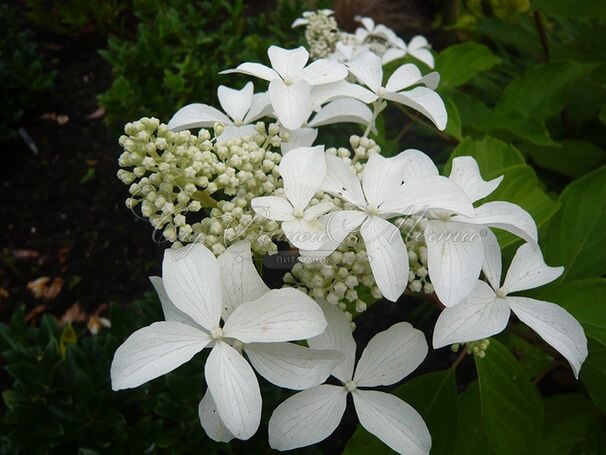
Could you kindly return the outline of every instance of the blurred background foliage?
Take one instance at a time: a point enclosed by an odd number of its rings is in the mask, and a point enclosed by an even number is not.
[[[456,354],[431,352],[419,375],[393,391],[417,408],[425,418],[433,437],[433,454],[606,454],[606,229],[606,64],[606,2],[598,0],[437,0],[422,5],[426,19],[407,20],[412,14],[402,2],[338,0],[316,3],[316,7],[333,6],[341,23],[361,12],[394,27],[407,41],[420,28],[434,45],[441,82],[438,90],[446,102],[450,122],[442,134],[410,112],[391,108],[376,138],[387,155],[414,146],[432,154],[448,173],[452,157],[474,155],[486,180],[504,174],[504,181],[490,199],[508,200],[528,209],[539,225],[541,243],[548,265],[565,265],[566,273],[556,282],[527,294],[562,305],[582,323],[589,340],[589,356],[577,382],[559,357],[523,325],[512,321],[508,332],[492,339],[486,357],[475,360],[470,356],[454,361]],[[302,32],[290,30],[290,23],[311,5],[302,1],[257,2],[210,0],[57,1],[25,0],[20,13],[4,5],[0,10],[3,35],[0,45],[0,88],[6,107],[0,117],[0,141],[13,140],[41,98],[52,91],[57,66],[40,45],[50,37],[73,40],[92,34],[103,44],[99,51],[111,68],[111,79],[98,98],[106,124],[116,126],[144,115],[156,116],[166,122],[177,109],[190,102],[215,103],[218,84],[239,85],[244,79],[216,74],[243,61],[266,61],[266,47],[274,42],[286,48],[302,43]],[[114,294],[109,314],[112,327],[91,336],[83,325],[47,314],[37,320],[19,301],[12,301],[12,318],[0,324],[0,350],[3,390],[0,423],[0,453],[193,453],[246,453],[267,451],[265,426],[270,412],[286,393],[264,385],[264,423],[253,441],[227,445],[211,443],[199,426],[196,407],[204,389],[203,373],[193,362],[138,389],[112,393],[108,373],[114,350],[133,330],[161,317],[157,297],[150,295],[129,304]],[[300,452],[312,453],[343,451],[348,454],[389,453],[379,441],[348,419],[329,443]],[[410,313],[411,322],[429,332],[438,311],[429,303]],[[507,262],[520,242],[512,236],[498,233]],[[368,317],[380,315],[383,301],[370,309]],[[340,138],[343,132],[326,130],[326,138]],[[100,124],[106,135],[117,138],[114,131]]]

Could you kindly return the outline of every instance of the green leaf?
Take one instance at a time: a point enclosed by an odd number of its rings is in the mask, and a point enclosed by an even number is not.
[[[445,104],[448,116],[448,120],[446,128],[444,132],[455,138],[459,141],[463,139],[462,134],[462,129],[461,118],[458,110],[456,105],[452,99],[446,96],[445,100]]]
[[[606,346],[589,336],[588,343],[589,354],[582,368],[580,374],[580,378],[587,389],[594,403],[602,412],[606,413],[606,387],[603,386],[606,384]]]
[[[456,436],[457,408],[457,392],[455,375],[453,370],[447,370],[427,374],[417,377],[395,389],[392,393],[407,402],[419,412],[425,421],[432,436],[432,454],[448,454]],[[346,455],[392,453],[380,440],[365,430],[362,426],[358,425],[353,437],[349,440],[343,453]]]
[[[538,453],[540,455],[569,455],[574,446],[583,439],[590,425],[599,415],[588,398],[579,394],[568,393],[551,396],[543,399],[545,414],[545,427]]]
[[[571,18],[587,17],[602,18],[606,17],[606,3],[602,0],[533,0],[532,4],[535,9],[542,10],[548,13],[560,16],[573,17]]]
[[[546,119],[560,112],[566,103],[568,92],[572,84],[596,66],[592,64],[585,64],[572,61],[568,62],[558,62],[546,63],[534,66],[528,71],[508,85],[496,110],[504,113],[511,112],[518,112],[523,113],[529,117],[537,117],[541,119]]]
[[[501,175],[504,169],[525,163],[523,156],[518,149],[513,146],[502,141],[489,136],[486,136],[480,140],[467,138],[458,145],[451,154],[444,168],[444,174],[448,175],[451,169],[452,161],[455,157],[462,156],[471,156],[475,158],[478,163],[481,172],[484,178],[493,178]]]
[[[481,132],[497,135],[506,139],[517,138],[525,140],[537,145],[546,146],[559,146],[552,139],[543,121],[539,119],[520,112],[505,112],[497,110],[490,112],[483,117],[470,125],[475,129]]]
[[[606,155],[602,149],[596,145],[590,142],[581,140],[565,140],[558,142],[560,148],[548,147],[543,147],[532,144],[521,144],[521,148],[522,152],[531,157],[532,161],[542,167],[559,173],[566,176],[575,178],[579,177],[592,170],[604,163]]]
[[[453,455],[493,455],[494,453],[490,448],[482,425],[480,393],[477,381],[473,381],[463,393],[459,394],[457,403],[458,413],[458,428],[455,443],[450,453]]]
[[[539,180],[533,169],[527,165],[518,165],[506,169],[502,172],[503,180],[497,189],[483,201],[506,201],[517,204],[528,212],[534,219],[538,227],[543,225],[555,215],[559,206],[558,202],[545,193]],[[505,231],[500,230],[496,231],[499,242],[503,248],[519,241],[519,238]],[[489,174],[487,177],[492,178]]]
[[[500,63],[501,59],[492,53],[488,47],[477,43],[468,42],[448,47],[437,56],[436,61],[436,71],[440,72],[441,80],[439,90],[445,92],[453,89],[466,83],[478,73],[487,70]]]
[[[484,358],[475,358],[480,390],[482,424],[489,443],[495,454],[514,455],[534,454],[538,444],[542,430],[543,422],[543,412],[541,399],[537,389],[530,381],[523,367],[513,356],[505,346],[492,338],[490,346]]]
[[[506,330],[497,338],[510,350],[515,354],[521,364],[526,370],[529,377],[534,378],[551,366],[554,361],[554,357],[544,350],[534,344],[530,343],[523,337]],[[526,327],[519,327],[520,330],[531,331]]]
[[[543,236],[542,246],[547,263],[554,265],[562,265],[566,268],[561,280],[598,276],[606,273],[606,231],[604,227],[606,220],[606,165],[581,178],[571,183],[560,195],[561,208],[553,218]]]

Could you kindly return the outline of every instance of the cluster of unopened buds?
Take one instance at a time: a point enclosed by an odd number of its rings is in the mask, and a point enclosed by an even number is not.
[[[268,91],[255,94],[252,81],[239,90],[221,86],[217,93],[223,111],[199,102],[181,108],[166,125],[149,118],[127,125],[120,143],[124,147],[119,178],[130,186],[129,209],[141,204],[141,212],[174,246],[166,251],[161,278],[151,278],[162,303],[165,319],[133,333],[117,351],[111,370],[114,390],[135,387],[170,371],[207,347],[211,349],[203,369],[208,388],[198,407],[201,424],[209,437],[217,441],[250,438],[258,429],[263,401],[254,371],[277,386],[300,391],[275,408],[269,423],[269,442],[274,449],[287,450],[320,442],[335,430],[346,408],[346,396],[351,393],[361,425],[398,453],[429,453],[432,439],[419,413],[392,394],[368,389],[395,384],[417,368],[429,351],[424,334],[403,321],[371,338],[356,366],[353,316],[381,297],[395,303],[406,291],[431,294],[443,307],[433,332],[433,348],[468,343],[469,352],[481,358],[489,347],[485,339],[505,329],[512,311],[568,360],[576,376],[587,354],[586,339],[580,324],[558,305],[512,294],[557,280],[563,269],[546,265],[539,248],[536,223],[524,209],[506,201],[478,202],[495,191],[503,177],[485,181],[473,157],[455,157],[449,176],[442,176],[429,156],[413,148],[387,158],[371,137],[378,117],[389,103],[397,103],[426,117],[441,131],[447,125],[446,107],[436,91],[440,76],[435,72],[424,74],[415,63],[403,63],[384,80],[382,65],[409,56],[433,68],[433,57],[425,38],[414,37],[407,46],[391,29],[360,17],[361,27],[354,35],[340,32],[329,10],[308,13],[293,25],[306,25],[314,62],[304,47],[288,50],[272,45],[268,51],[270,66],[248,61],[223,74],[242,73],[268,82]],[[266,253],[277,253],[279,240],[289,244],[299,261],[284,277],[284,287],[271,291],[260,278],[254,262]],[[316,143],[320,126],[345,123],[360,124],[364,134],[350,136],[349,147],[327,147]],[[503,283],[501,249],[492,228],[507,230],[525,242],[516,252]],[[332,374],[342,385],[322,384]]]

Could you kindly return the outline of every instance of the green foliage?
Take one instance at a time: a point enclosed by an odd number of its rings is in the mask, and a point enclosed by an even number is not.
[[[490,446],[496,454],[533,454],[538,446],[543,424],[543,410],[538,390],[531,384],[526,372],[507,348],[495,340],[491,340],[489,354],[482,358],[476,358],[476,365],[480,390],[481,408],[481,419],[484,431]]]
[[[36,27],[56,34],[67,35],[82,32],[85,27],[94,26],[103,34],[119,30],[122,25],[121,15],[130,7],[130,1],[118,0],[62,0],[58,1],[40,0],[26,0],[27,10],[29,19]]]
[[[69,325],[61,328],[51,316],[45,316],[39,327],[33,328],[26,325],[23,306],[15,313],[10,324],[0,324],[0,349],[4,369],[12,383],[2,394],[5,412],[0,420],[0,453],[15,453],[19,450],[29,453],[42,453],[51,450],[66,453],[142,453],[150,450],[154,452],[170,449],[174,453],[191,453],[202,448],[205,453],[214,453],[219,446],[204,437],[198,421],[196,409],[203,390],[203,378],[200,362],[193,362],[164,377],[137,389],[115,392],[110,387],[109,366],[115,350],[131,332],[161,317],[156,299],[145,298],[124,309],[117,306],[111,308],[112,329],[93,336],[81,334]]]
[[[136,37],[132,39],[109,38],[109,49],[101,51],[104,58],[111,64],[115,79],[109,90],[100,96],[100,102],[108,111],[107,120],[114,122],[123,122],[144,116],[156,116],[167,122],[177,109],[192,102],[215,104],[217,87],[222,84],[236,86],[245,79],[234,75],[220,76],[219,71],[235,67],[244,61],[266,61],[268,46],[277,42],[284,47],[294,45],[289,25],[300,13],[299,2],[279,1],[276,8],[268,12],[257,13],[250,4],[242,0],[232,1],[221,0],[191,1],[180,0],[168,1],[135,0],[133,4],[133,11],[138,21]]]
[[[16,129],[26,107],[30,106],[47,90],[52,86],[55,73],[46,68],[38,55],[37,46],[31,37],[29,32],[23,28],[23,24],[19,16],[6,5],[0,5],[0,27],[3,31],[0,37],[0,96],[3,101],[3,105],[0,114],[0,143],[16,135]]]

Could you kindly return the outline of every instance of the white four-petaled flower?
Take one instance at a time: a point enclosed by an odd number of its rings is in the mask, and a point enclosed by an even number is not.
[[[194,103],[186,106],[177,111],[168,123],[168,127],[174,131],[197,128],[212,128],[216,122],[221,123],[225,126],[223,133],[219,136],[220,140],[227,140],[247,136],[252,136],[256,134],[255,126],[253,122],[271,113],[269,98],[267,93],[254,94],[254,87],[252,82],[248,82],[240,91],[224,86],[219,86],[217,93],[220,104],[226,114],[211,106],[199,103]]]
[[[311,111],[311,93],[314,86],[333,83],[344,79],[347,75],[347,69],[339,63],[325,59],[319,59],[306,66],[309,59],[309,53],[304,47],[289,50],[274,46],[270,46],[268,54],[272,67],[268,67],[263,64],[246,62],[241,64],[235,69],[224,71],[220,74],[235,73],[243,73],[266,80],[270,82],[268,92],[271,104],[276,116],[285,127],[291,130],[299,128],[308,118]]]
[[[162,295],[165,290],[164,307],[169,309],[166,321],[156,322],[133,333],[116,351],[111,368],[112,389],[117,390],[135,387],[169,372],[186,362],[207,346],[213,346],[204,368],[208,391],[200,405],[201,423],[211,437],[218,440],[249,439],[256,431],[260,422],[262,401],[258,383],[253,370],[242,354],[243,349],[256,369],[269,380],[281,386],[296,389],[306,388],[323,381],[330,373],[336,361],[335,353],[311,353],[305,348],[283,342],[303,339],[320,334],[325,330],[326,322],[321,309],[311,298],[296,289],[286,288],[270,291],[259,278],[250,259],[250,245],[244,241],[227,250],[218,260],[205,246],[197,244],[165,252],[162,282],[154,282]],[[221,327],[221,317],[225,322]]]
[[[530,327],[555,349],[563,355],[570,364],[576,377],[587,355],[587,341],[582,327],[574,317],[558,305],[528,297],[511,296],[510,294],[535,288],[556,280],[563,272],[563,267],[551,267],[546,265],[539,249],[536,245],[524,244],[517,251],[512,261],[502,286],[501,285],[501,258],[500,247],[494,234],[490,233],[484,238],[485,246],[485,259],[483,271],[489,284],[483,281],[478,281],[471,295],[463,302],[452,307],[445,308],[441,313],[435,326],[433,340],[434,349],[450,344],[467,342],[478,340],[492,336],[504,330],[508,322],[511,310],[523,322]]]
[[[428,349],[424,334],[406,322],[396,323],[388,329],[375,335],[369,342],[355,367],[356,345],[351,333],[350,325],[340,309],[324,302],[322,308],[329,324],[324,334],[308,340],[309,345],[316,349],[331,349],[339,351],[346,357],[331,374],[341,382],[341,386],[324,384],[298,393],[287,399],[274,410],[269,422],[269,441],[272,448],[279,450],[288,450],[313,444],[330,436],[339,424],[346,409],[347,395],[351,392],[358,418],[362,426],[398,453],[413,455],[430,453],[431,437],[425,423],[416,410],[402,400],[389,393],[365,389],[394,384],[413,372],[426,357]]]

